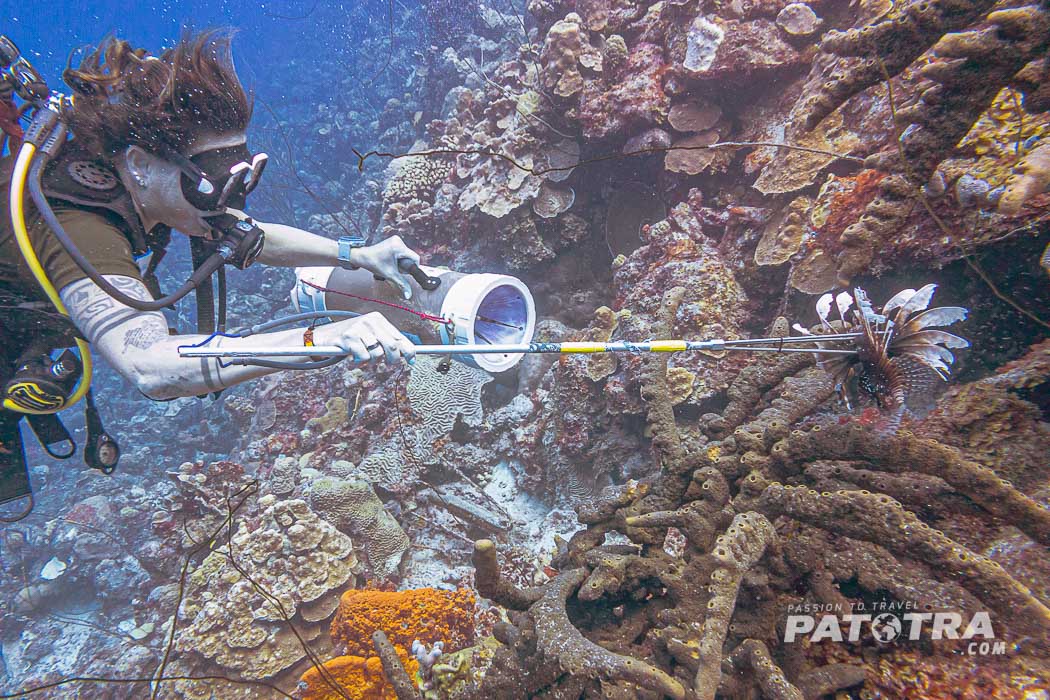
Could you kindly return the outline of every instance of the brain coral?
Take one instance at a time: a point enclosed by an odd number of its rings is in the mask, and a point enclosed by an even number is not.
[[[386,449],[378,449],[367,456],[360,464],[358,468],[362,476],[370,482],[381,486],[389,490],[402,491],[413,480],[406,473],[406,460],[400,448],[391,445]]]
[[[397,571],[403,554],[409,546],[408,538],[394,517],[384,509],[382,503],[369,483],[363,480],[323,477],[313,481],[310,486],[308,497],[311,504],[321,517],[341,530],[353,534],[357,542],[363,547],[375,576],[381,580],[389,577]]]
[[[452,363],[449,371],[444,374],[437,371],[438,359],[429,357],[419,357],[406,388],[410,406],[419,420],[416,425],[408,427],[395,439],[373,447],[373,451],[359,464],[358,471],[363,478],[388,490],[402,494],[411,489],[416,481],[416,473],[435,440],[449,433],[460,416],[466,425],[479,425],[483,416],[481,397],[482,388],[493,378],[485,372],[457,362]]]
[[[176,639],[179,650],[196,652],[229,669],[238,671],[247,679],[267,679],[300,660],[306,653],[284,620],[290,618],[299,628],[326,618],[334,608],[322,601],[326,594],[350,580],[356,563],[350,539],[320,518],[303,500],[276,501],[272,495],[259,500],[265,509],[256,528],[242,522],[229,544],[213,551],[189,577],[179,616],[183,624]],[[252,581],[268,594],[264,598]]]
[[[448,433],[454,426],[458,415],[468,425],[479,425],[483,416],[481,397],[483,387],[492,380],[492,376],[483,371],[459,362],[451,362],[451,368],[445,375],[437,371],[438,360],[430,357],[419,357],[407,386],[408,401],[415,412],[425,420],[419,432],[420,438],[426,443]]]

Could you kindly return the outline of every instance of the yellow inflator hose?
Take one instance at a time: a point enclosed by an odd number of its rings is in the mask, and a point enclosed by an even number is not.
[[[48,278],[32,246],[26,225],[24,209],[24,195],[29,169],[36,152],[36,147],[30,143],[24,143],[19,152],[14,169],[10,189],[10,212],[16,240],[19,248],[34,277],[58,312],[69,318],[69,314],[58,293]],[[93,369],[90,348],[86,341],[76,337],[75,341],[79,351],[82,368],[82,376],[73,394],[59,407],[42,410],[32,410],[18,405],[10,399],[4,398],[3,408],[16,412],[35,415],[56,413],[77,403],[85,396],[90,386]]]

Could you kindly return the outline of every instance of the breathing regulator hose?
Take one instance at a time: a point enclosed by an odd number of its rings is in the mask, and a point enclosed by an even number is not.
[[[173,305],[203,284],[219,269],[226,263],[226,258],[220,253],[216,253],[207,258],[204,262],[176,292],[156,300],[141,300],[125,294],[109,282],[82,254],[66,232],[44,196],[41,186],[41,176],[45,163],[39,158],[33,165],[28,175],[30,194],[39,211],[54,235],[65,251],[88,277],[93,282],[108,295],[124,305],[140,311],[160,311]]]
[[[70,315],[59,294],[48,278],[30,240],[25,220],[24,203],[25,188],[31,166],[37,155],[37,147],[27,140],[21,147],[15,165],[10,187],[10,199],[9,204],[16,242],[32,274],[58,312],[68,318]],[[74,391],[62,406],[53,409],[35,410],[20,406],[10,399],[4,398],[3,405],[5,409],[25,414],[40,415],[55,413],[77,403],[84,398],[90,387],[93,369],[91,353],[87,342],[81,338],[75,338],[75,342],[80,354],[82,373],[80,380]]]

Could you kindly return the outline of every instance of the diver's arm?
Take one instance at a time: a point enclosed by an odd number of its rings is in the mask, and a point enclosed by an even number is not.
[[[223,389],[278,370],[253,366],[221,366],[217,358],[181,358],[177,347],[203,342],[207,337],[200,335],[169,336],[167,320],[161,312],[142,312],[119,303],[89,280],[81,280],[63,288],[60,294],[74,322],[98,353],[146,396],[158,400],[197,395]],[[352,353],[357,360],[385,359],[394,363],[400,355],[412,358],[412,344],[379,314],[368,314],[357,318],[325,325],[315,330],[315,342],[320,345],[338,345]],[[246,344],[270,347],[303,345],[303,328],[254,335],[249,338],[215,338],[211,344],[226,346]],[[141,281],[125,276],[107,275],[106,279],[123,292],[138,299],[149,300],[149,293]],[[286,362],[306,362],[312,359],[305,354],[301,357],[281,358]]]
[[[285,224],[265,223],[255,222],[265,233],[264,244],[257,261],[267,265],[285,267],[336,266],[341,264],[338,258],[338,245],[336,241]],[[354,264],[354,257],[361,249],[353,249],[351,253],[351,263]]]
[[[219,390],[275,371],[269,369],[243,366],[220,368],[215,358],[190,359],[178,357],[178,346],[202,342],[206,336],[191,335],[169,336],[167,318],[160,312],[142,312],[119,303],[86,278],[61,289],[61,297],[76,325],[90,342],[97,353],[149,398],[165,399],[202,394]],[[127,295],[144,300],[151,298],[144,284],[138,280],[124,276],[107,275],[106,279]],[[302,344],[302,331],[289,330],[255,337],[264,344],[285,345]],[[233,343],[240,339],[223,339]]]
[[[288,225],[255,222],[265,233],[265,240],[257,261],[269,265],[287,267],[332,266],[344,266],[348,264],[338,259],[338,242]],[[399,262],[404,258],[418,264],[420,260],[419,255],[408,247],[396,234],[374,245],[350,250],[349,265],[354,268],[363,268],[388,280],[401,291],[406,300],[411,298],[412,289],[409,283],[410,278],[399,269]]]

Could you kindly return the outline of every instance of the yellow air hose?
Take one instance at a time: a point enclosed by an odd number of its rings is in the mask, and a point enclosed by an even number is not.
[[[48,278],[32,246],[26,226],[24,207],[24,195],[28,172],[37,149],[32,143],[24,143],[21,148],[14,169],[10,189],[10,212],[16,240],[19,248],[34,277],[58,312],[69,318],[69,314],[58,293]],[[56,413],[77,403],[85,396],[90,386],[93,369],[90,348],[86,341],[76,337],[75,341],[79,351],[82,365],[82,376],[73,394],[60,406],[52,409],[32,410],[18,405],[10,399],[4,398],[3,408],[16,412],[36,415]]]

